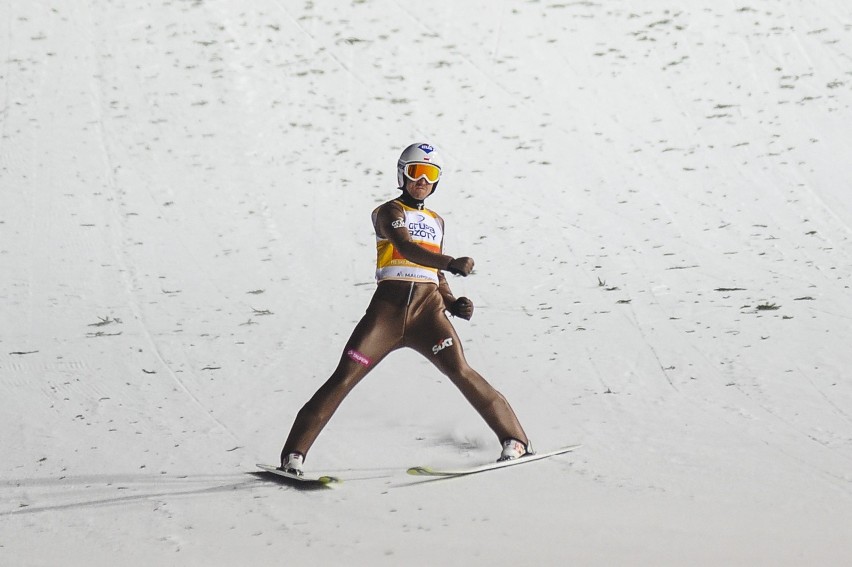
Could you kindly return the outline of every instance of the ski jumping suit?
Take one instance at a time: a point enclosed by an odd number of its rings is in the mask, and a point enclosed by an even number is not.
[[[372,215],[377,241],[377,288],[364,316],[357,325],[345,346],[336,370],[299,412],[282,451],[282,460],[293,451],[305,455],[347,394],[390,352],[403,347],[412,348],[427,358],[458,387],[501,441],[512,438],[528,444],[528,440],[508,401],[466,362],[459,338],[446,313],[455,300],[442,272],[454,258],[442,254],[444,222],[442,218],[419,203],[415,208],[397,199],[385,203],[374,210]]]

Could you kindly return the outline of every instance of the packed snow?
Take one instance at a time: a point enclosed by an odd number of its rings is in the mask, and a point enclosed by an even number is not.
[[[536,1],[252,0],[1,0],[0,19],[0,564],[20,566],[167,565],[839,565],[852,563],[852,306],[852,15],[847,0]],[[307,491],[257,475],[255,463],[274,463],[298,409],[329,375],[374,290],[375,244],[369,213],[396,194],[395,162],[403,146],[422,140],[441,148],[446,171],[429,205],[447,220],[446,253],[476,259],[475,273],[449,283],[477,305],[472,321],[455,320],[471,365],[506,395],[539,450],[582,442],[576,452],[471,477],[425,482],[404,472],[412,465],[472,466],[497,459],[499,442],[446,378],[411,350],[393,354],[353,391],[315,444],[306,463],[309,472],[343,477],[338,488]]]

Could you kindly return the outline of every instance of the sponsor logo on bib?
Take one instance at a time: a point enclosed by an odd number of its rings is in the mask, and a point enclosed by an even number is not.
[[[434,241],[437,239],[437,232],[435,228],[429,224],[421,221],[417,222],[412,222],[408,224],[408,229],[412,238],[426,239]]]

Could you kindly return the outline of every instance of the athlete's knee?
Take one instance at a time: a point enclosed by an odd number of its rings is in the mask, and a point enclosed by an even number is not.
[[[297,422],[305,422],[326,421],[330,416],[322,400],[314,396],[300,409],[297,415]]]
[[[453,353],[448,353],[444,358],[433,361],[439,370],[453,380],[475,381],[482,378],[467,362],[463,356],[453,356]]]
[[[456,373],[448,375],[453,382],[462,392],[465,396],[477,405],[488,405],[503,397],[477,372],[470,367],[466,366]]]
[[[304,406],[300,411],[299,415],[311,416],[322,421],[329,419],[343,400],[359,381],[362,375],[354,373],[335,372],[320,388]]]

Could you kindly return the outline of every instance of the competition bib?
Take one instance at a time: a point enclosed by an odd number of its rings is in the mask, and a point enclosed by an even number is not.
[[[437,269],[419,265],[406,260],[395,248],[388,239],[380,238],[377,233],[377,260],[376,279],[380,281],[388,279],[426,281],[438,283]],[[413,242],[422,247],[436,253],[442,252],[443,231],[435,213],[426,209],[420,210],[408,207],[403,204],[405,217],[394,222],[393,228],[398,228],[398,223],[403,223],[407,227]]]

